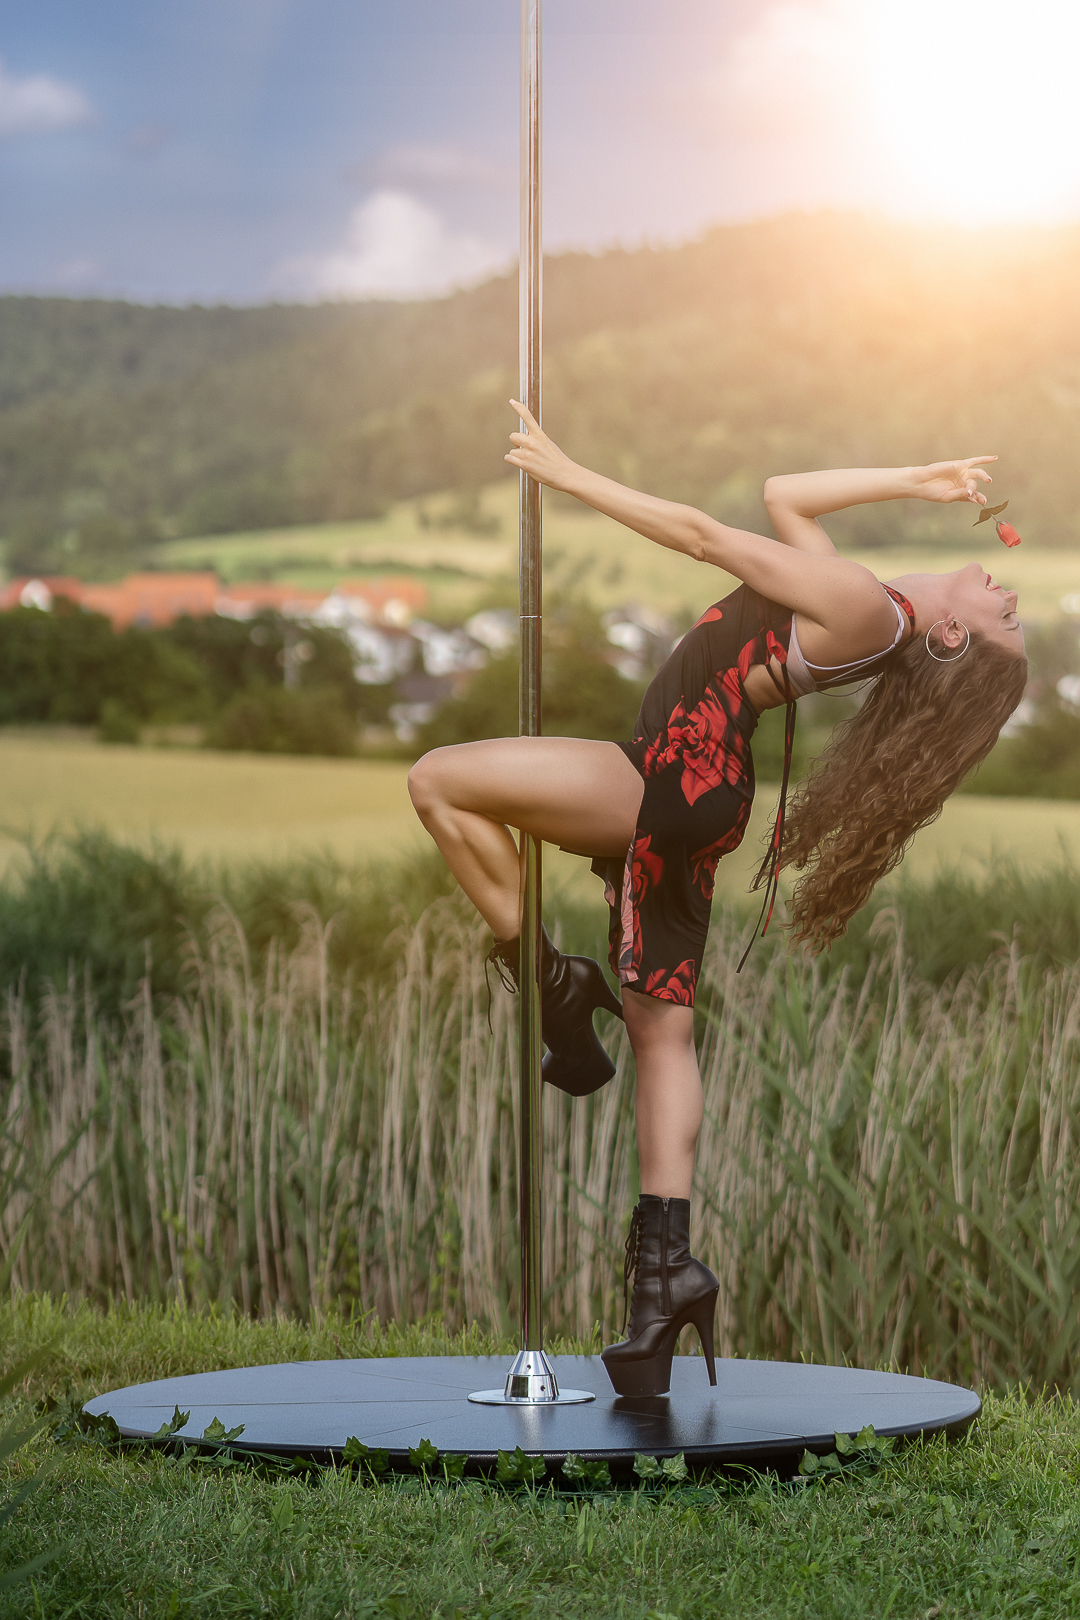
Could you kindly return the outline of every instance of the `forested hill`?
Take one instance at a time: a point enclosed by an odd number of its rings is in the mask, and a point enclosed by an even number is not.
[[[917,461],[994,449],[1002,458],[998,482],[1024,535],[1051,544],[1080,544],[1080,500],[1074,477],[1080,413],[1080,230],[973,233],[892,225],[851,216],[813,215],[713,230],[703,241],[675,249],[558,256],[546,265],[546,421],[571,453],[621,478],[720,511],[732,521],[757,521],[759,484],[769,472],[813,465]],[[516,370],[516,277],[504,277],[440,301],[256,308],[152,308],[98,300],[0,298],[0,524],[10,567],[99,573],[127,565],[161,537],[369,514],[395,498],[448,488],[469,489],[499,476]],[[860,540],[889,539],[912,514],[900,505],[846,520]]]

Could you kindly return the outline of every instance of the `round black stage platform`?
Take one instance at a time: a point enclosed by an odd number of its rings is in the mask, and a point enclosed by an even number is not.
[[[126,1437],[151,1437],[178,1407],[191,1413],[181,1437],[198,1441],[216,1416],[227,1429],[244,1424],[236,1449],[329,1461],[339,1456],[349,1436],[389,1453],[392,1465],[408,1466],[408,1450],[427,1438],[442,1452],[467,1454],[474,1466],[494,1465],[499,1450],[523,1449],[558,1465],[568,1452],[608,1461],[616,1475],[629,1471],[635,1452],[660,1455],[682,1452],[690,1463],[721,1465],[740,1463],[792,1472],[804,1450],[830,1451],[837,1431],[854,1434],[869,1423],[883,1437],[963,1433],[981,1410],[979,1396],[966,1389],[917,1377],[854,1369],[738,1360],[717,1361],[717,1388],[709,1386],[702,1358],[677,1356],[673,1364],[670,1396],[627,1400],[614,1395],[599,1357],[551,1357],[559,1384],[596,1391],[596,1401],[576,1406],[515,1408],[470,1405],[469,1392],[502,1384],[509,1360],[506,1356],[335,1360],[278,1364],[176,1377],[109,1392],[86,1404],[88,1413],[109,1413]]]

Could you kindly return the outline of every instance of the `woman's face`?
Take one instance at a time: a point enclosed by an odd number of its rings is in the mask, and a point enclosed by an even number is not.
[[[1024,634],[1016,612],[1018,597],[1015,591],[1005,589],[978,563],[972,563],[945,577],[952,585],[949,594],[949,607],[959,621],[971,631],[977,631],[1019,656],[1024,653]]]

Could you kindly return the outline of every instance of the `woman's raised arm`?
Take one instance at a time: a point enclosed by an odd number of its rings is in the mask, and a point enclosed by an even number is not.
[[[820,516],[853,506],[907,498],[924,499],[944,503],[966,501],[985,506],[986,496],[979,488],[979,482],[993,482],[984,467],[997,458],[985,456],[918,467],[887,469],[845,469],[773,476],[764,485],[764,500],[779,541],[795,548],[819,554],[835,553],[835,549],[817,520]]]
[[[546,485],[564,491],[659,544],[724,569],[766,597],[789,608],[836,640],[824,644],[836,652],[824,662],[854,659],[877,650],[894,627],[894,611],[872,572],[851,559],[840,558],[816,519],[824,513],[855,505],[902,498],[917,498],[947,504],[959,501],[986,504],[978,483],[991,481],[983,466],[997,458],[985,457],[900,469],[852,469],[805,473],[769,478],[764,495],[779,541],[728,526],[687,505],[662,500],[629,488],[576,464],[547,436],[520,402],[510,401],[529,431],[510,433],[513,448],[505,459]]]
[[[728,526],[689,506],[660,499],[629,488],[576,464],[547,436],[520,402],[510,401],[529,431],[510,433],[513,448],[504,459],[547,486],[564,491],[659,544],[724,569],[766,597],[788,607],[828,632],[842,633],[848,657],[876,650],[894,622],[893,610],[874,575],[860,564],[838,557],[830,546],[828,554],[815,555],[776,540]]]

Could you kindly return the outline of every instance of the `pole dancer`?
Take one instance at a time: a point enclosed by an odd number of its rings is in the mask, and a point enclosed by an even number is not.
[[[549,737],[490,740],[436,749],[415,764],[409,782],[413,803],[459,883],[495,934],[492,957],[515,983],[519,975],[520,861],[511,829],[586,856],[604,881],[611,913],[610,964],[622,987],[620,1009],[595,961],[563,955],[542,935],[541,973],[544,1079],[578,1096],[605,1084],[613,1069],[591,1025],[596,1006],[622,1011],[637,1067],[636,1117],[641,1189],[626,1245],[626,1283],[633,1286],[625,1338],[602,1352],[613,1387],[623,1395],[664,1394],[679,1330],[693,1322],[714,1384],[713,1325],[718,1280],[689,1250],[690,1198],[704,1103],[693,1036],[693,1002],[706,939],[716,863],[743,838],[755,789],[750,740],[763,710],[787,705],[785,790],[797,700],[811,692],[872,681],[860,710],[841,726],[786,812],[783,789],[770,848],[757,878],[770,907],[780,869],[801,871],[791,902],[793,937],[817,951],[829,945],[967,774],[985,757],[1024,692],[1027,664],[1015,592],[1002,589],[977,562],[948,573],[917,573],[880,583],[867,567],[838,555],[818,518],[848,507],[897,499],[986,504],[987,456],[909,468],[822,471],[769,478],[764,497],[776,538],[734,529],[692,508],[634,491],[576,464],[546,435],[523,402],[510,402],[527,431],[512,432],[507,462],[547,487],[567,493],[657,543],[734,575],[744,583],[705,611],[667,660],[645,694],[632,741],[621,743]]]

